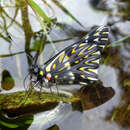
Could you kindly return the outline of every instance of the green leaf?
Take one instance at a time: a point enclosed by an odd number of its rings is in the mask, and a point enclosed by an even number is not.
[[[34,41],[33,44],[33,48],[31,49],[38,51],[41,45],[41,42],[39,41]]]
[[[1,120],[0,119],[0,124],[6,127],[11,128],[15,128],[20,127],[16,124],[8,123]]]
[[[43,19],[49,23],[51,23],[51,20],[41,8],[32,0],[26,0],[27,3],[31,6],[35,13],[42,17]]]
[[[33,120],[26,120],[24,123],[28,125],[32,124]]]

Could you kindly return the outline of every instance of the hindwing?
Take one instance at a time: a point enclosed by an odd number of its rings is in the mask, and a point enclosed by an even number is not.
[[[51,75],[53,80],[60,84],[86,84],[91,80],[98,80],[98,74],[99,62],[101,54],[102,49],[107,45],[108,39],[108,35],[109,31],[108,27],[101,26],[101,27],[95,29],[88,34],[88,35],[78,42],[75,43],[67,47],[61,51],[45,63],[45,67],[44,68],[46,73],[50,73]]]

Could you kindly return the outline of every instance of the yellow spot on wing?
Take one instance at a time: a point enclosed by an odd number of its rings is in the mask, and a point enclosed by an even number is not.
[[[84,46],[86,43],[82,43],[78,46],[80,47]]]
[[[67,62],[64,67],[60,68],[59,71],[61,71],[68,67],[70,67],[70,63],[68,62]]]
[[[84,59],[82,58],[79,60],[82,61]]]
[[[40,74],[41,75],[43,75],[43,71],[41,69]]]
[[[50,71],[50,66],[47,66],[46,69],[47,72]]]
[[[74,82],[70,80],[69,83],[72,84]]]
[[[72,51],[72,54],[76,52],[74,48]]]
[[[59,57],[59,62],[61,63],[63,59],[64,55],[64,53],[60,55],[62,56]]]
[[[75,60],[75,63],[79,63],[78,59],[76,62]]]
[[[100,54],[98,50],[97,52],[92,53],[92,55],[95,55]]]
[[[85,78],[85,76],[83,75],[79,75],[83,78]]]
[[[102,32],[102,34],[108,34],[110,32]]]
[[[79,56],[83,54],[82,50],[78,55]]]
[[[68,61],[65,65],[66,67],[70,67],[70,63]]]
[[[108,40],[108,38],[101,38],[101,40]]]
[[[99,59],[97,60],[90,61],[93,63],[99,63]]]
[[[89,47],[88,50],[89,50],[95,47],[95,45],[93,45]]]
[[[66,65],[68,66],[66,67],[70,67],[70,63]]]
[[[97,32],[92,36],[99,36],[99,32]]]
[[[88,55],[87,55],[83,58],[88,58]]]
[[[65,56],[65,59],[68,60],[70,58],[67,56]]]
[[[59,69],[59,71],[61,71],[65,69],[67,67],[65,66]]]
[[[55,78],[58,78],[58,75],[55,75]]]
[[[67,76],[62,77],[65,78],[67,78]]]
[[[84,71],[84,69],[86,68],[82,67],[78,70]]]
[[[93,69],[88,69],[89,71],[93,71]]]
[[[85,61],[85,64],[89,63],[87,62],[89,61]]]
[[[56,63],[55,65],[54,63],[52,68],[55,69],[56,67]]]
[[[71,71],[69,74],[70,76],[74,76],[74,75]]]

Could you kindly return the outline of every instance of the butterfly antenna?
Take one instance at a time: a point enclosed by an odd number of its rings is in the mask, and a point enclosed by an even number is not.
[[[11,38],[11,35],[8,31],[8,37],[12,42],[16,44],[14,40]],[[33,62],[33,57],[27,53],[26,54],[31,61]]]
[[[38,97],[40,100],[41,98],[41,97],[42,85],[40,87],[40,91],[37,91]]]

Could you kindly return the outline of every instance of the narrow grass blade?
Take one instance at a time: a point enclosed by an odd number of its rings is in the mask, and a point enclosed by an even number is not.
[[[34,12],[40,16],[46,21],[49,23],[51,23],[51,20],[46,14],[43,10],[44,9],[42,9],[37,5],[39,4],[37,4],[32,0],[26,0],[26,1],[31,7],[34,11]]]
[[[124,40],[129,39],[130,39],[130,35],[129,35],[127,36],[126,36],[121,39],[117,41],[111,43],[111,45],[110,43],[108,47],[112,47],[119,46],[123,43]]]

